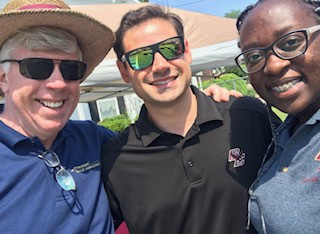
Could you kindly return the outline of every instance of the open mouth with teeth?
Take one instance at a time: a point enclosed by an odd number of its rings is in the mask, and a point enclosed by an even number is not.
[[[51,108],[58,108],[62,106],[63,105],[63,101],[55,102],[44,101],[40,101],[40,103],[46,107]]]
[[[167,84],[175,80],[177,78],[171,78],[173,79],[168,79],[160,81],[155,81],[150,84],[156,86],[163,85]]]
[[[174,80],[172,79],[173,80],[168,80],[156,82],[154,82],[151,84],[156,86],[159,85],[163,85],[168,83]]]
[[[278,86],[271,87],[272,90],[276,92],[285,92],[289,90],[293,87],[300,82],[302,81],[300,80],[295,80],[293,81],[292,81],[288,83]]]

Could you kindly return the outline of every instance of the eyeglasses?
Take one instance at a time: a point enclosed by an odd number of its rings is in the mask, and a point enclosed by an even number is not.
[[[248,74],[256,73],[264,68],[266,64],[267,60],[267,53],[270,49],[278,57],[282,59],[287,60],[293,59],[305,53],[308,47],[309,42],[308,41],[311,37],[312,34],[320,30],[320,25],[316,25],[308,28],[294,31],[287,34],[283,36],[274,42],[271,46],[264,48],[255,48],[247,50],[242,53],[235,58],[236,63],[240,67],[242,71]]]
[[[72,190],[76,190],[76,187],[74,179],[70,173],[61,165],[60,160],[57,154],[51,150],[47,150],[42,154],[37,156],[42,159],[48,167],[53,168],[56,170],[55,176],[56,180],[61,187],[63,189],[67,191]]]
[[[121,61],[124,62],[128,61],[129,64],[132,69],[138,71],[144,69],[153,64],[155,52],[159,52],[166,60],[173,60],[178,58],[184,54],[185,50],[184,41],[183,36],[176,36],[178,37],[173,37],[157,43],[147,46],[136,49],[124,54],[121,58]]]
[[[20,73],[25,77],[37,80],[43,80],[49,78],[53,72],[55,63],[59,63],[59,67],[63,77],[66,80],[73,81],[82,79],[86,70],[86,64],[80,61],[70,60],[60,60],[58,61],[50,59],[42,58],[28,58],[20,60],[9,59],[0,61],[0,63],[11,62],[18,62],[20,69]]]

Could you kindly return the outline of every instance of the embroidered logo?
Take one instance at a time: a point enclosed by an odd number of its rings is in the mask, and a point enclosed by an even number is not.
[[[228,162],[234,162],[233,165],[234,168],[240,167],[244,165],[245,163],[245,153],[240,150],[242,149],[238,148],[234,148],[234,149],[229,150]]]
[[[320,151],[319,151],[315,158],[316,161],[320,161]]]
[[[93,169],[93,168],[98,167],[101,165],[100,161],[95,161],[93,162],[88,162],[79,166],[74,167],[71,171],[72,172],[82,173],[82,172]]]

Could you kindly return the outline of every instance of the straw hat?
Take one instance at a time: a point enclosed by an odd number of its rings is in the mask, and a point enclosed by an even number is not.
[[[99,63],[103,60],[114,44],[115,38],[113,31],[108,27],[90,16],[83,14],[83,13],[71,10],[70,7],[61,0],[11,0],[3,9],[0,13],[0,46],[5,42],[7,38],[19,30],[29,27],[38,26],[43,26],[54,27],[68,31],[76,37],[80,45],[83,55],[83,62],[87,64],[87,70],[83,80],[88,76]]]

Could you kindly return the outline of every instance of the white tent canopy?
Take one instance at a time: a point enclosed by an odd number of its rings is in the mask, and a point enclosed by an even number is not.
[[[185,30],[185,35],[189,42],[191,49],[193,60],[191,67],[194,74],[200,71],[213,68],[229,65],[235,65],[234,58],[240,51],[237,46],[237,38],[238,36],[235,25],[235,20],[231,19],[182,10],[173,8],[168,9],[178,15],[183,19]],[[112,50],[105,59],[81,85],[81,91],[80,102],[87,102],[108,97],[122,96],[133,92],[130,85],[123,82],[120,74],[117,68],[115,54]],[[115,30],[118,26],[123,15],[131,9],[136,9],[144,5],[142,4],[109,4],[93,5],[71,6],[72,9],[80,11],[93,17]]]

